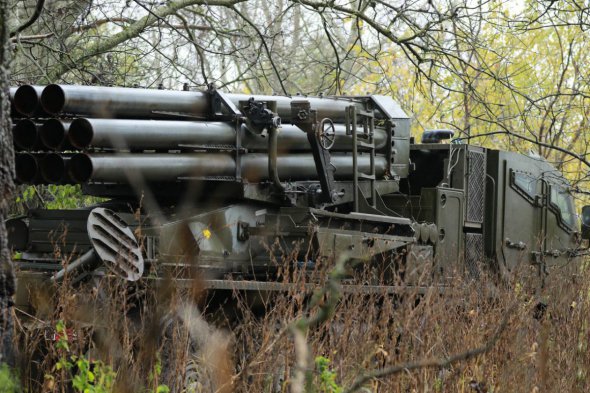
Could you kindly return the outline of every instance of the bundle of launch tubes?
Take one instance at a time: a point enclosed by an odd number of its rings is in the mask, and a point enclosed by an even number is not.
[[[241,174],[246,181],[257,182],[268,179],[268,145],[266,136],[254,132],[239,121],[218,120],[212,113],[210,92],[180,91],[136,88],[59,85],[44,86],[24,85],[10,90],[15,150],[16,181],[26,184],[127,183],[130,172],[140,176],[147,182],[171,182],[210,177],[231,177],[235,175],[237,161],[241,166]],[[308,101],[320,119],[327,118],[334,124],[335,140],[330,153],[336,179],[349,179],[353,174],[352,141],[344,123],[345,110],[355,100],[324,97],[298,97],[225,94],[235,106],[253,97],[256,101],[276,101],[278,114],[282,121],[278,136],[278,171],[282,181],[317,180],[317,171],[306,133],[291,123],[291,102],[296,99]],[[384,129],[376,128],[372,137],[376,150],[385,148],[388,139]],[[377,154],[374,160],[376,177],[384,176],[387,161],[385,154]],[[367,171],[370,165],[369,154],[364,154],[362,145],[357,156],[359,171]],[[236,151],[240,148],[240,159],[236,161]],[[236,140],[240,141],[241,146],[236,146]]]

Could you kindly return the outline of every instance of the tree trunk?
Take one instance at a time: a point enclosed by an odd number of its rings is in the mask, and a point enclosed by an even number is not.
[[[15,280],[11,257],[7,242],[7,233],[5,223],[8,207],[14,188],[14,155],[11,130],[9,91],[9,76],[11,49],[9,44],[8,9],[8,0],[0,0],[0,363],[7,363],[12,365],[14,361],[12,339],[13,328],[12,299],[15,289]]]

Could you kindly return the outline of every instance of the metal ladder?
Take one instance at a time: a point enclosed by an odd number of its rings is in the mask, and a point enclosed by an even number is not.
[[[373,208],[376,208],[377,202],[375,183],[376,179],[375,162],[376,149],[374,139],[375,118],[373,111],[359,110],[356,106],[352,105],[347,107],[345,115],[346,130],[346,134],[352,136],[353,180],[353,212],[359,212],[359,180],[369,180],[371,193],[370,203]],[[370,164],[369,173],[359,172],[358,165],[358,148],[360,147],[367,149],[370,156]]]

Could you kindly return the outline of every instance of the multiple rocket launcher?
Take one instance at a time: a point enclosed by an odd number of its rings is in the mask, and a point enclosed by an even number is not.
[[[457,267],[466,266],[471,274],[478,275],[478,263],[502,266],[526,260],[544,271],[546,267],[565,266],[583,251],[577,229],[568,217],[574,216],[572,196],[562,191],[566,182],[549,163],[534,157],[468,145],[437,144],[452,134],[444,129],[428,132],[420,145],[412,144],[409,118],[392,98],[378,95],[353,97],[299,97],[225,94],[213,89],[203,92],[110,87],[50,85],[44,87],[25,85],[11,91],[17,178],[21,183],[84,184],[83,193],[114,197],[109,205],[83,210],[47,211],[40,209],[10,221],[12,248],[23,252],[22,266],[44,269],[48,254],[55,250],[50,234],[64,223],[71,224],[64,246],[65,252],[94,251],[115,272],[124,277],[141,277],[140,256],[172,266],[189,255],[198,257],[199,267],[214,274],[235,273],[252,281],[273,279],[281,255],[295,256],[298,265],[335,256],[344,251],[353,260],[373,259],[385,274],[402,265],[407,279],[423,269],[427,262],[435,262],[437,275],[453,274]],[[171,220],[157,223],[148,220],[139,240],[129,228],[138,222],[128,211],[129,195],[136,195],[137,186],[146,184],[169,209]],[[178,196],[186,191],[197,209],[186,209],[182,218],[174,212]],[[280,237],[280,245],[273,256],[265,245],[273,244]],[[590,238],[590,223],[584,223],[582,239]],[[263,287],[247,282],[243,288],[258,290]],[[199,181],[196,187],[183,187],[193,181]],[[85,253],[73,265],[83,263]],[[119,262],[126,253],[131,257]]]
[[[229,178],[235,176],[237,164],[242,177],[251,182],[263,181],[269,178],[267,136],[251,129],[245,121],[215,112],[210,92],[177,91],[133,88],[57,85],[39,86],[25,85],[11,90],[14,141],[16,150],[16,181],[27,184],[47,183],[60,184],[93,183],[126,183],[129,176],[138,176],[146,182],[166,182],[208,178]],[[349,180],[354,172],[352,156],[354,141],[347,131],[344,115],[352,100],[321,97],[254,96],[239,94],[224,94],[226,98],[236,107],[252,98],[258,101],[272,101],[276,103],[276,113],[283,122],[278,135],[278,152],[277,169],[282,181],[319,180],[307,134],[295,125],[287,124],[293,120],[292,101],[302,99],[309,102],[318,119],[330,119],[333,125],[334,141],[331,151],[331,164],[335,169],[334,178]],[[368,172],[372,164],[376,175],[379,179],[386,175],[387,161],[386,155],[378,154],[374,156],[357,154],[358,171]],[[375,150],[386,148],[388,141],[385,129],[375,128],[372,139]]]

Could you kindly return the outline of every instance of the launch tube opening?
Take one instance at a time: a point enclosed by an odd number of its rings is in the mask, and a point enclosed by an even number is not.
[[[26,154],[19,154],[15,155],[15,167],[16,177],[19,182],[24,183],[31,183],[35,180],[37,173],[38,169],[37,162],[35,158],[32,154],[24,153]]]
[[[68,171],[69,176],[77,183],[82,183],[86,182],[92,177],[93,167],[91,159],[85,154],[75,154],[71,159]]]
[[[24,119],[16,123],[13,133],[14,142],[20,149],[27,150],[34,148],[37,140],[37,126],[33,121],[28,119]]]
[[[63,110],[65,103],[65,94],[62,88],[59,85],[53,84],[47,86],[43,91],[41,95],[41,105],[45,111],[51,114],[55,114],[59,113]]]
[[[40,131],[40,138],[43,144],[47,147],[51,149],[59,149],[64,141],[66,131],[61,121],[57,119],[49,119],[41,126]]]
[[[14,105],[17,110],[21,113],[28,116],[32,116],[36,111],[39,105],[39,100],[36,89],[30,85],[23,85],[17,89],[14,98]]]
[[[65,173],[65,163],[63,159],[60,155],[56,154],[47,154],[41,161],[40,167],[40,171],[42,178],[46,181],[50,183],[56,183],[60,181],[64,177]]]
[[[82,118],[78,118],[73,121],[70,126],[69,135],[69,139],[71,144],[75,147],[80,149],[84,149],[91,145],[93,137],[94,132],[91,123],[86,119]]]

